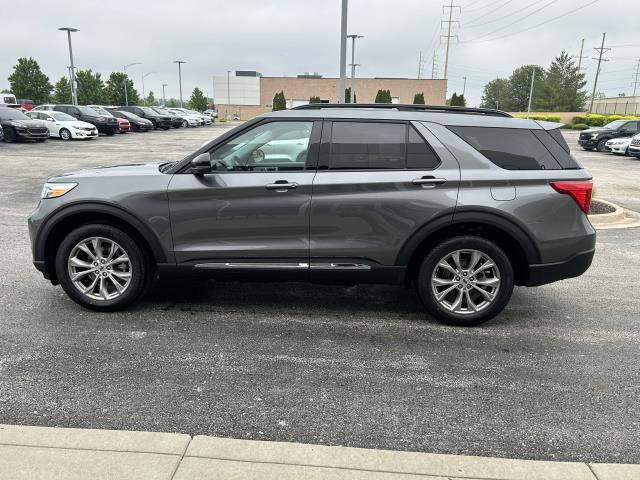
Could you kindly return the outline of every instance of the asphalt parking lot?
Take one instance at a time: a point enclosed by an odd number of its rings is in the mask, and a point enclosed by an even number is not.
[[[248,284],[195,281],[174,285],[160,282],[146,300],[129,311],[115,314],[92,313],[77,306],[59,288],[48,284],[32,266],[25,218],[36,205],[41,186],[49,175],[88,166],[177,159],[229,127],[217,126],[120,136],[70,144],[53,139],[43,144],[0,144],[0,227],[0,423],[51,426],[166,431],[244,438],[417,451],[537,459],[640,463],[640,299],[637,276],[640,267],[640,229],[600,231],[593,267],[582,277],[534,289],[516,288],[511,303],[499,317],[479,328],[465,329],[442,326],[426,316],[413,292],[390,286],[345,287],[298,284]],[[640,212],[637,180],[640,176],[640,160],[576,151],[581,162],[594,173],[599,196]]]

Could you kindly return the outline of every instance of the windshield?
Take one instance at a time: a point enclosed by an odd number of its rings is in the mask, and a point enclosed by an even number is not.
[[[199,112],[191,110],[185,110],[186,112],[190,114],[201,115]]]
[[[152,115],[158,115],[158,113],[151,108],[149,107],[139,107],[141,110],[147,114]]]
[[[141,120],[141,118],[134,114],[130,112],[124,111],[114,111],[113,114],[130,120]]]
[[[62,112],[47,112],[50,116],[59,121],[76,121],[76,119],[70,115],[67,114]]]
[[[170,112],[161,108],[154,108],[155,111],[163,115],[173,115]]]
[[[613,121],[603,127],[603,128],[612,129],[617,129],[619,128],[627,122],[623,120],[615,120],[617,121]]]
[[[83,114],[83,115],[96,117],[99,116],[98,112],[93,109],[89,107],[83,106],[78,106],[79,111]]]
[[[29,120],[30,118],[19,110],[11,108],[2,108],[0,111],[0,119],[5,120]]]
[[[91,108],[97,112],[102,115],[111,117],[113,115],[103,108],[99,106],[93,106],[89,108]]]

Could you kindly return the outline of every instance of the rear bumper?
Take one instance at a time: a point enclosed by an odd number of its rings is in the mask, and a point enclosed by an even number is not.
[[[591,249],[577,254],[565,261],[545,264],[535,264],[529,266],[529,277],[526,286],[538,286],[554,282],[563,279],[576,277],[582,275],[590,266],[594,257],[595,249]]]

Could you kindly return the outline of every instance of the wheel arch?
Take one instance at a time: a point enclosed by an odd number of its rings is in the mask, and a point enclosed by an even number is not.
[[[138,241],[152,266],[167,262],[166,255],[159,239],[148,226],[127,211],[113,205],[98,203],[74,205],[65,208],[52,216],[41,228],[35,243],[35,258],[44,261],[46,271],[53,284],[59,283],[55,273],[55,256],[57,249],[65,234],[81,225],[91,223],[99,223],[112,225],[123,230]]]
[[[404,245],[397,256],[396,265],[406,266],[405,284],[410,284],[415,277],[421,260],[428,251],[440,242],[456,236],[465,235],[472,235],[484,238],[495,243],[504,251],[512,263],[516,284],[521,285],[527,284],[529,276],[529,265],[540,263],[540,253],[527,232],[515,222],[501,215],[484,211],[464,211],[429,223],[415,233]]]

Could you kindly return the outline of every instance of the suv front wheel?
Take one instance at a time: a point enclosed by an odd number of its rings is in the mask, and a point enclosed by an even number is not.
[[[464,326],[475,326],[492,318],[502,311],[510,299],[513,289],[514,281],[513,268],[507,256],[495,243],[480,237],[462,236],[447,240],[439,244],[426,255],[420,266],[417,282],[418,293],[428,312],[442,322],[453,325]]]
[[[89,309],[104,311],[113,311],[125,308],[139,297],[149,285],[150,269],[146,262],[141,249],[133,238],[122,230],[111,225],[101,224],[89,224],[75,229],[64,238],[58,249],[55,261],[57,277],[66,293],[77,303]]]

